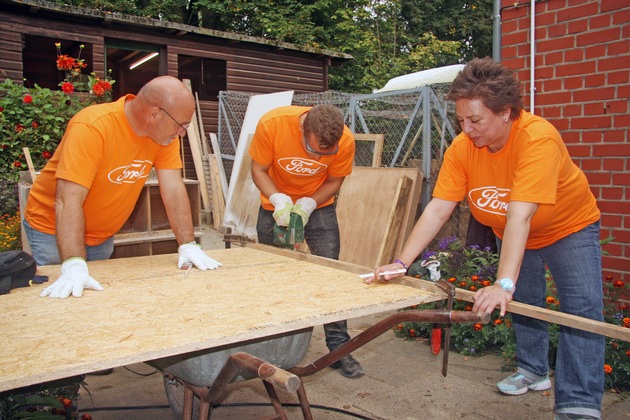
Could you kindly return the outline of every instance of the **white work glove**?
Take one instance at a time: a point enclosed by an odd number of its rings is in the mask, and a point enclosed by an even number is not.
[[[199,270],[215,269],[222,265],[221,263],[209,257],[201,248],[201,246],[194,241],[181,245],[178,249],[179,254],[178,267],[181,269],[184,264],[191,263],[195,265]]]
[[[292,209],[292,212],[297,214],[301,216],[303,221],[304,227],[308,223],[310,216],[317,206],[317,204],[315,200],[309,197],[305,197],[298,199]]]
[[[290,214],[293,207],[293,203],[292,199],[288,195],[281,193],[273,193],[269,198],[269,200],[274,207],[273,217],[276,222],[277,226],[288,226],[290,219]]]
[[[63,299],[68,297],[71,293],[75,297],[81,297],[84,289],[90,289],[100,291],[104,290],[100,283],[89,275],[88,268],[85,260],[81,258],[70,258],[61,264],[61,276],[51,285],[44,289],[40,295],[42,297],[58,298]]]

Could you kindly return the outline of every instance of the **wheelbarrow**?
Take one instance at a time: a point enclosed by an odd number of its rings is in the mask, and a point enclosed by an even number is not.
[[[276,392],[275,385],[291,393],[297,393],[304,419],[309,420],[313,419],[305,389],[300,378],[312,375],[318,372],[379,336],[401,322],[416,322],[439,323],[447,325],[458,323],[488,323],[490,314],[479,314],[463,311],[439,310],[411,310],[397,313],[382,320],[353,338],[348,342],[308,365],[301,367],[297,367],[305,355],[311,338],[312,328],[260,339],[231,346],[155,360],[149,363],[165,372],[164,380],[166,393],[172,409],[178,418],[190,420],[194,417],[200,420],[209,419],[214,404],[218,402],[226,385],[232,382],[258,377],[262,380],[276,414],[272,419],[288,419]]]

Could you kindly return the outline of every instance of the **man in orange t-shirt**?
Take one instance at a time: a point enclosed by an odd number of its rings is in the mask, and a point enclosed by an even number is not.
[[[311,108],[295,106],[278,107],[262,116],[257,126],[249,151],[252,158],[251,174],[254,182],[260,191],[261,201],[257,224],[257,234],[259,243],[273,245],[273,225],[287,226],[291,212],[301,214],[304,224],[304,236],[311,252],[315,255],[338,260],[340,249],[340,239],[334,199],[344,180],[352,171],[355,147],[354,139],[349,129],[344,124],[342,111],[331,105],[319,105]],[[327,347],[332,351],[350,340],[346,320],[324,325]],[[350,354],[331,365],[334,368],[341,368],[340,372],[347,377],[358,377],[364,374],[360,365]]]
[[[123,225],[132,211],[151,169],[156,168],[160,191],[170,223],[179,245],[179,264],[192,263],[201,269],[213,269],[221,265],[206,255],[195,242],[191,211],[188,196],[180,172],[182,164],[179,154],[179,136],[185,134],[188,123],[183,124],[177,121],[190,121],[194,110],[194,98],[188,89],[176,78],[165,76],[152,79],[136,95],[127,95],[115,102],[91,106],[82,110],[70,120],[63,138],[53,156],[33,184],[26,207],[24,225],[37,265],[62,264],[60,278],[40,294],[54,298],[80,297],[84,289],[103,290],[100,284],[89,275],[86,261],[108,259],[113,251],[113,236]]]

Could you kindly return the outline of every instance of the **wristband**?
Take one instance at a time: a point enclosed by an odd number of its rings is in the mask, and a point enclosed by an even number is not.
[[[408,270],[408,266],[403,262],[399,259],[397,259],[393,262],[401,264],[405,270],[406,271]]]

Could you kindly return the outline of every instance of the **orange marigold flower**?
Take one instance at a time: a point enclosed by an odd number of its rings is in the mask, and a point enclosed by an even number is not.
[[[414,329],[410,329],[409,332],[410,336],[413,337],[415,336],[415,331]]]
[[[494,322],[495,325],[499,325],[503,323],[503,320],[499,319],[496,319]]]
[[[611,366],[607,364],[604,365],[604,370],[605,374],[610,374],[614,371],[613,370]]]
[[[630,327],[630,317],[627,317],[623,318],[623,323],[625,327]]]
[[[92,416],[91,415],[86,413],[87,414],[82,414],[81,419],[82,420],[92,420]]]
[[[473,329],[478,331],[479,329],[480,331],[483,327],[483,325],[479,323],[477,323],[473,325]]]
[[[465,307],[465,311],[470,311],[472,310],[472,306],[469,305]]]
[[[66,409],[72,405],[72,400],[71,400],[67,398],[62,398],[60,401]]]
[[[457,280],[456,279],[455,277],[452,277],[448,279],[448,282],[453,283]]]
[[[626,285],[625,284],[622,280],[617,280],[613,282],[613,286],[616,288],[622,288]]]
[[[471,285],[469,288],[469,290],[474,291],[478,290],[477,289],[477,286],[475,285]]]
[[[613,276],[611,275],[607,275],[606,278],[606,280],[612,280],[613,278]]]
[[[473,275],[471,278],[472,281],[476,282],[479,278],[477,275]]]
[[[484,287],[490,286],[491,285],[491,281],[486,279],[487,280],[482,280],[481,283]]]
[[[556,299],[552,296],[547,296],[546,301],[548,305],[554,304],[556,301]]]
[[[459,284],[460,287],[465,287],[467,286],[467,282],[465,281],[461,281]]]

